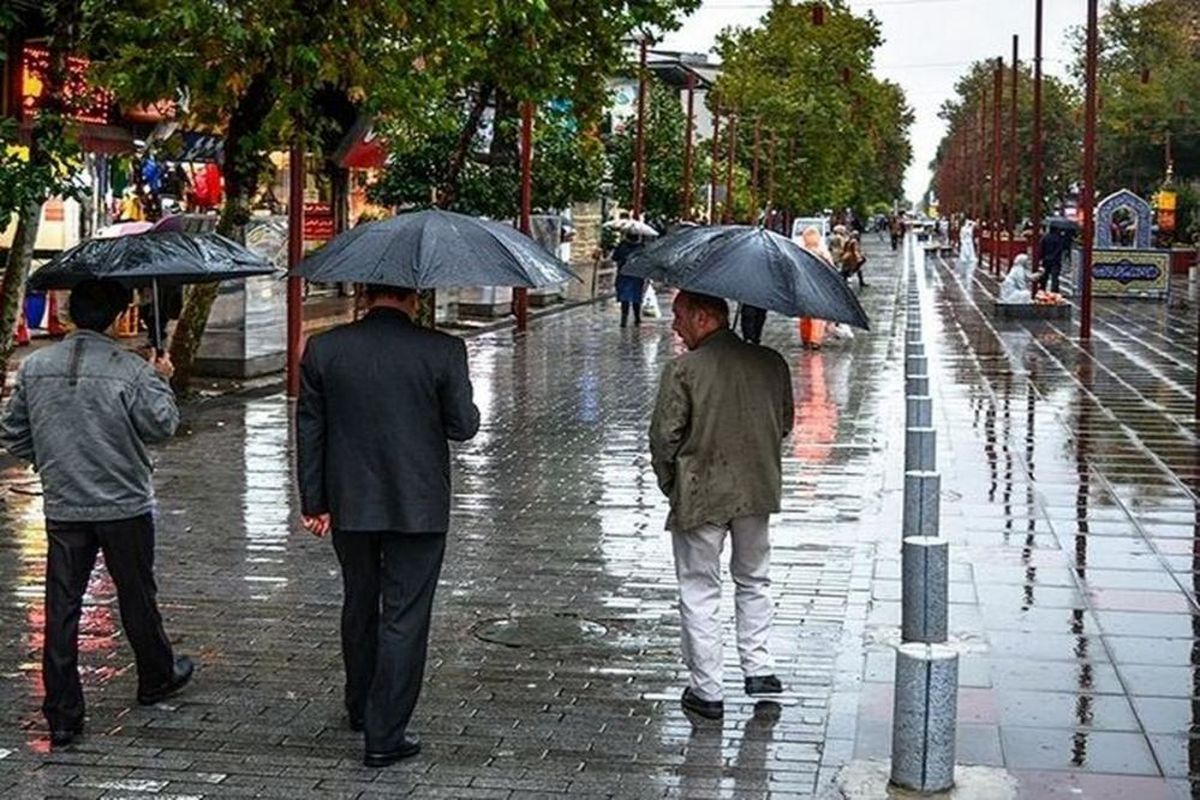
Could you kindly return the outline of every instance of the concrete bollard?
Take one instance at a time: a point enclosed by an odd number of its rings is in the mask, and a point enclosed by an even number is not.
[[[906,343],[906,357],[917,356],[925,356],[925,346],[923,341],[910,341]]]
[[[932,472],[936,471],[936,430],[931,426],[908,426],[906,430],[905,443],[905,472],[913,471]]]
[[[922,340],[922,332],[919,326],[915,327],[910,325],[906,330],[906,342],[918,342]]]
[[[918,375],[910,374],[906,378],[906,396],[916,396],[929,395],[929,376],[925,374]]]
[[[928,375],[928,361],[925,355],[921,354],[919,355],[910,355],[906,357],[906,376]]]
[[[940,475],[936,472],[911,471],[905,473],[902,536],[925,536],[936,537],[939,533],[940,495]]]
[[[948,635],[948,542],[944,539],[929,537],[910,537],[904,539],[902,545],[902,641],[935,644],[945,643]]]
[[[925,428],[932,427],[932,398],[926,394],[917,396],[909,395],[906,399],[906,428]]]
[[[954,784],[954,774],[957,701],[958,653],[944,645],[912,643],[900,646],[897,651],[892,750],[891,783],[915,792],[930,793],[949,790]]]

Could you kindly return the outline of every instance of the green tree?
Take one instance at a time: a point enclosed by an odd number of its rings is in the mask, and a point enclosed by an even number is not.
[[[660,225],[682,218],[682,196],[684,165],[684,138],[686,130],[686,117],[678,92],[649,77],[644,125],[644,145],[643,212],[647,220]],[[632,207],[637,135],[636,119],[630,118],[620,131],[612,136],[609,145],[609,158],[612,178],[618,201],[624,206]],[[702,186],[698,177],[693,177],[693,187]],[[698,190],[695,196],[703,196]],[[694,152],[700,156],[698,147]]]
[[[16,214],[16,226],[12,243],[6,259],[0,296],[0,364],[7,364],[15,346],[14,331],[23,301],[44,202],[52,196],[71,196],[78,192],[79,153],[68,120],[73,107],[73,99],[66,90],[68,82],[68,57],[76,51],[79,43],[81,10],[79,0],[59,0],[44,4],[40,12],[16,14],[10,9],[0,16],[6,37],[23,35],[25,26],[43,23],[48,31],[46,46],[48,54],[44,80],[44,91],[27,140],[22,139],[19,127],[13,119],[0,122],[0,219],[7,221]]]
[[[732,108],[742,120],[737,160],[743,171],[752,163],[751,120],[760,119],[767,134],[776,137],[776,205],[797,212],[853,206],[863,210],[872,202],[894,199],[899,192],[901,178],[912,156],[907,134],[914,118],[899,87],[873,76],[874,52],[883,43],[879,23],[869,11],[865,17],[854,14],[844,0],[832,0],[819,20],[810,3],[774,2],[757,27],[726,29],[717,42],[725,69],[713,94],[725,112]],[[760,185],[755,187],[755,198],[764,199],[760,161]]]
[[[981,61],[973,64],[955,86],[956,97],[943,103],[939,116],[946,122],[947,130],[930,165],[936,186],[944,166],[949,164],[951,157],[961,161],[961,153],[950,153],[951,143],[964,139],[970,143],[966,156],[979,175],[978,195],[985,201],[989,198],[992,162],[991,150],[993,115],[991,104],[994,91],[994,61]],[[1073,86],[1053,76],[1043,75],[1043,188],[1042,209],[1048,214],[1067,203],[1079,178],[1082,133],[1079,120],[1080,94]],[[1018,150],[1017,201],[1013,217],[1018,220],[1032,213],[1031,181],[1033,116],[1033,74],[1027,66],[1019,70],[1018,93]],[[1011,106],[1011,65],[1005,73],[1002,112],[1002,142],[1005,164],[1009,161]],[[988,104],[986,124],[987,137],[982,160],[977,156],[979,108],[985,96]],[[1010,179],[1006,173],[1000,177],[1002,207],[1007,210]]]
[[[460,50],[455,34],[472,14],[465,4],[425,1],[376,0],[336,3],[325,0],[234,0],[218,3],[202,0],[84,0],[90,25],[89,34],[105,82],[123,101],[150,102],[177,97],[183,122],[224,132],[224,172],[226,195],[217,230],[232,236],[247,219],[271,150],[285,147],[294,137],[305,133],[310,148],[317,145],[325,121],[317,111],[316,95],[333,90],[359,102],[389,103],[393,113],[420,106],[442,78],[451,73]],[[172,343],[176,389],[187,389],[193,361],[218,287],[210,284],[190,288]]]

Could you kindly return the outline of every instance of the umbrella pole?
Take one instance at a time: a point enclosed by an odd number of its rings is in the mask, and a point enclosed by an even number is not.
[[[158,284],[157,278],[153,278],[151,283],[152,289],[153,325],[152,342],[154,346],[156,356],[160,358],[163,354],[163,344],[161,339],[160,310]]]

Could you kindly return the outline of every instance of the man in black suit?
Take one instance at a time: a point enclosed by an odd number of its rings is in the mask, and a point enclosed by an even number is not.
[[[364,318],[310,339],[302,360],[297,425],[300,493],[304,526],[320,538],[331,532],[343,575],[342,647],[346,673],[345,703],[353,730],[365,730],[365,765],[379,768],[420,752],[420,742],[406,730],[421,688],[434,592],[441,567],[449,521],[451,487],[448,440],[463,441],[476,435],[480,415],[473,401],[465,347],[461,339],[414,325],[418,299],[415,290],[368,284],[366,293],[369,309]]]

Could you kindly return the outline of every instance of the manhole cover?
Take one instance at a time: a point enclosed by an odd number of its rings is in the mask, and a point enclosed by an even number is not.
[[[566,646],[584,643],[603,637],[607,631],[605,626],[592,621],[569,615],[542,615],[488,620],[475,625],[474,634],[482,640],[512,647],[533,647]]]

